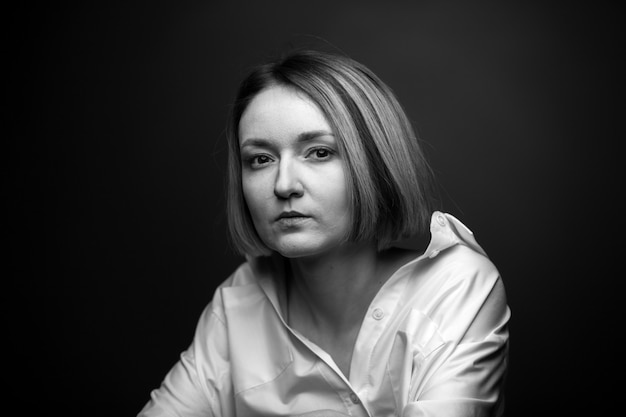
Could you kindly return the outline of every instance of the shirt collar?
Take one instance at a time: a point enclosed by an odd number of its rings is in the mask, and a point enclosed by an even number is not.
[[[449,248],[458,244],[464,245],[485,256],[486,252],[483,249],[477,242],[472,231],[464,225],[464,224],[451,214],[435,211],[432,215],[430,224],[431,240],[423,256],[431,258],[435,257],[441,252]]]
[[[394,242],[392,246],[408,249],[424,251],[422,255],[416,259],[430,258],[434,258],[443,251],[458,244],[464,245],[485,256],[485,252],[476,241],[471,230],[455,217],[449,214],[438,211],[434,211],[431,217],[430,224],[430,236],[427,247],[424,236],[420,237],[410,238]]]

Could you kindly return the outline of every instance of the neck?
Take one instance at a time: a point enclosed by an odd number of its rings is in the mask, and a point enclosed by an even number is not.
[[[298,258],[290,260],[291,270],[289,297],[291,303],[299,303],[298,310],[307,312],[311,320],[317,325],[340,332],[360,324],[366,309],[386,278],[380,271],[377,251],[375,245],[358,245],[352,244],[338,249],[330,253],[312,258]]]

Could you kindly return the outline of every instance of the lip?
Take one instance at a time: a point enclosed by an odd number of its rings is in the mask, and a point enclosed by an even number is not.
[[[289,230],[298,229],[309,221],[311,217],[299,212],[295,211],[285,211],[278,216],[275,221],[280,228],[285,231]]]
[[[274,220],[279,221],[285,219],[293,219],[306,218],[311,217],[297,211],[284,211]]]

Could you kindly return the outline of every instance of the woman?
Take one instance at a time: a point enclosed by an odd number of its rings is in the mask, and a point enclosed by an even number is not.
[[[368,69],[347,57],[303,50],[255,68],[242,83],[236,97],[229,128],[229,228],[235,248],[248,259],[218,289],[199,320],[194,340],[151,397],[139,416],[331,416],[336,415],[379,416],[489,416],[502,414],[504,376],[506,371],[509,311],[500,275],[468,229],[454,217],[431,209],[431,174],[408,119],[390,89]],[[426,250],[400,249],[398,242],[426,233],[432,234]]]

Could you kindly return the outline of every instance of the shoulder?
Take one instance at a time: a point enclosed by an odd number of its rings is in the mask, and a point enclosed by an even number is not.
[[[264,295],[258,283],[259,279],[251,260],[245,260],[237,266],[229,276],[220,284],[215,289],[210,300],[203,310],[198,321],[196,331],[196,338],[204,340],[211,334],[218,334],[215,332],[225,331],[229,313],[234,303],[238,305],[246,304],[251,297],[258,299]]]
[[[502,285],[500,274],[493,262],[485,255],[474,250],[462,244],[457,244],[442,251],[433,257],[424,257],[416,262],[407,270],[407,296],[412,299],[411,304],[428,314],[430,309],[438,305],[450,305],[454,303],[478,304],[487,297],[494,288]]]
[[[446,215],[438,217],[431,244],[423,256],[416,261],[408,271],[407,303],[411,309],[418,311],[434,323],[441,335],[449,339],[457,338],[468,331],[473,323],[482,322],[488,324],[480,328],[493,328],[508,320],[509,312],[501,276],[499,270],[474,238],[473,233],[452,216]]]
[[[443,339],[459,339],[477,333],[471,338],[483,338],[492,330],[498,328],[508,321],[510,313],[502,280],[499,271],[487,256],[479,253],[464,245],[456,245],[441,253],[433,262],[427,273],[421,277],[424,281],[424,286],[415,299],[414,307],[435,323]]]
[[[487,255],[479,252],[470,247],[463,244],[458,244],[447,249],[438,255],[433,261],[433,267],[441,273],[447,279],[451,281],[462,280],[467,280],[475,282],[475,284],[481,283],[487,285],[493,284],[500,276],[499,270]]]

